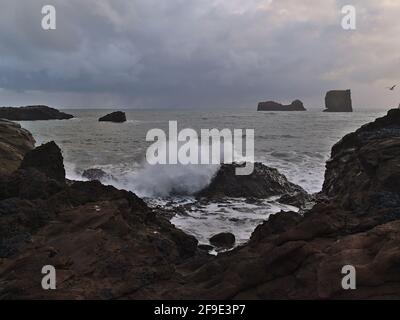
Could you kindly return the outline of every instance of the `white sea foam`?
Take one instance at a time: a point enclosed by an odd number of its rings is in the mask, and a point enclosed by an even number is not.
[[[211,164],[190,164],[186,165],[182,164],[162,164],[150,165],[145,163],[142,168],[138,170],[125,172],[123,175],[116,175],[119,181],[114,184],[117,187],[132,191],[143,197],[164,197],[174,195],[191,195],[207,187],[218,170],[221,165]],[[235,154],[236,159],[244,160],[244,158],[234,152],[231,141],[226,141],[221,145],[220,156],[221,162],[223,162],[222,154],[227,143],[231,146],[226,150],[232,150]],[[198,148],[198,153],[200,153],[210,146],[201,144],[197,141],[192,141],[193,147]],[[166,150],[169,147],[165,146]]]

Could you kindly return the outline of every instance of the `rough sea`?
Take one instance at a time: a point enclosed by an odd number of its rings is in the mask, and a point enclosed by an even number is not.
[[[296,112],[267,112],[221,111],[209,110],[201,111],[179,110],[126,110],[128,121],[122,124],[98,122],[98,118],[113,110],[73,109],[64,111],[76,116],[73,120],[20,122],[23,127],[31,131],[38,145],[54,140],[62,149],[68,178],[74,180],[84,180],[81,175],[85,169],[100,168],[116,178],[107,182],[118,188],[129,190],[144,198],[150,206],[176,207],[178,212],[171,220],[176,226],[193,235],[203,244],[207,244],[210,236],[222,232],[232,232],[237,237],[237,245],[246,242],[257,225],[268,219],[269,215],[284,210],[297,210],[295,208],[277,203],[274,198],[254,203],[245,199],[228,199],[218,202],[198,203],[189,194],[200,190],[210,182],[218,167],[202,165],[149,166],[145,160],[146,151],[151,142],[146,142],[146,134],[150,129],[159,128],[168,132],[169,121],[178,121],[178,130],[192,128],[199,132],[203,129],[255,129],[255,160],[278,169],[290,180],[312,193],[320,191],[323,183],[325,163],[329,158],[331,147],[346,134],[385,114],[385,110],[348,113],[324,113],[320,111]],[[185,190],[185,196],[170,195],[175,190]]]

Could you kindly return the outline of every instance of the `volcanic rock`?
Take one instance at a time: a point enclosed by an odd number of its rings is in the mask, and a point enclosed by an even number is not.
[[[10,174],[14,171],[19,167],[22,160],[26,153],[34,148],[35,141],[30,133],[26,130],[21,128],[19,124],[6,120],[0,119],[0,175]]]
[[[279,103],[272,101],[264,102],[260,102],[258,106],[258,111],[306,111],[306,110],[303,104],[300,100],[295,100],[289,105],[283,105]]]
[[[295,194],[307,196],[307,192],[305,191],[299,186],[289,182],[285,176],[279,173],[277,169],[271,168],[259,163],[254,163],[254,170],[252,174],[246,176],[236,175],[236,168],[243,166],[245,165],[235,163],[233,164],[223,164],[218,171],[208,186],[197,194],[199,197],[216,198],[230,197],[239,198],[245,197],[262,198],[286,194]]]
[[[37,170],[45,174],[49,178],[62,182],[65,182],[65,171],[61,151],[54,141],[46,143],[27,153],[21,164],[20,168],[23,169],[35,168]]]
[[[59,111],[53,108],[47,106],[41,105],[36,106],[14,107],[0,107],[0,118],[16,121],[24,121],[47,120],[65,120],[73,118],[73,116]]]
[[[104,181],[111,180],[115,180],[115,178],[111,175],[107,173],[104,170],[97,168],[86,169],[82,174],[82,178],[83,177],[91,181],[97,180],[102,182]]]
[[[99,181],[87,182],[75,182],[70,185],[54,180],[61,178],[58,165],[45,170],[43,166],[59,160],[60,154],[54,158],[55,153],[59,150],[53,142],[35,149],[24,161],[20,169],[8,176],[0,176],[0,299],[122,299],[155,282],[160,282],[180,276],[176,270],[179,264],[197,255],[197,240],[177,229],[166,219],[153,212],[142,200],[132,193],[102,185]],[[42,290],[41,281],[42,277],[41,270],[44,265],[53,265],[57,270],[57,291]],[[24,188],[32,182],[34,187],[29,193],[24,192]],[[38,198],[32,193],[36,189]]]
[[[102,122],[109,122],[122,123],[127,121],[125,112],[117,111],[100,118],[99,121]]]
[[[235,299],[396,299],[400,296],[400,276],[398,272],[400,257],[400,190],[399,186],[400,160],[400,110],[391,110],[388,115],[344,137],[332,150],[332,159],[327,165],[326,180],[323,191],[324,196],[318,198],[318,203],[302,215],[294,212],[282,212],[272,216],[264,223],[256,228],[249,243],[228,253],[220,255],[200,268],[194,265],[192,275],[180,284],[176,283],[172,289],[174,298]],[[341,284],[344,276],[341,271],[345,265],[352,265],[356,270],[357,290],[344,290]],[[164,291],[161,295],[165,298],[172,297]],[[158,285],[151,290],[162,289]],[[189,292],[183,288],[195,288]]]
[[[351,91],[352,90],[335,90],[327,92],[325,99],[326,110],[323,111],[325,112],[353,112],[352,106]]]
[[[216,247],[223,248],[230,248],[234,246],[236,240],[234,235],[231,233],[222,233],[215,235],[210,238],[210,244],[211,244]]]

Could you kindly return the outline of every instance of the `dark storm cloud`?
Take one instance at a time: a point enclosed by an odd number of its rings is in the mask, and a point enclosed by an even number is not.
[[[132,107],[255,107],[257,101],[264,99],[290,100],[300,98],[313,107],[321,107],[326,89],[352,87],[361,105],[374,106],[391,101],[376,98],[381,89],[396,79],[393,64],[399,65],[399,45],[390,38],[399,28],[397,21],[388,23],[387,19],[394,18],[400,7],[395,1],[385,0],[378,3],[372,1],[353,1],[359,10],[359,30],[349,33],[340,28],[340,9],[344,2],[331,0],[324,1],[266,0],[164,0],[92,0],[50,1],[30,0],[21,1],[1,0],[2,10],[0,14],[0,86],[4,104],[18,104],[26,101],[82,106],[88,103],[93,105],[116,104]],[[53,4],[57,10],[57,31],[43,31],[41,27],[41,7],[46,4]]]

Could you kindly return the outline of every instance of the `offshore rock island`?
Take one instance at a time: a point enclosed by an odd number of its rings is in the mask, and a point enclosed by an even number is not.
[[[35,106],[15,107],[0,107],[0,119],[6,119],[14,121],[25,121],[48,120],[66,120],[74,118],[74,116],[60,111],[59,110],[42,105]]]
[[[289,105],[284,105],[273,101],[261,102],[258,105],[258,111],[306,111],[306,109],[303,104],[301,100],[295,100]]]

